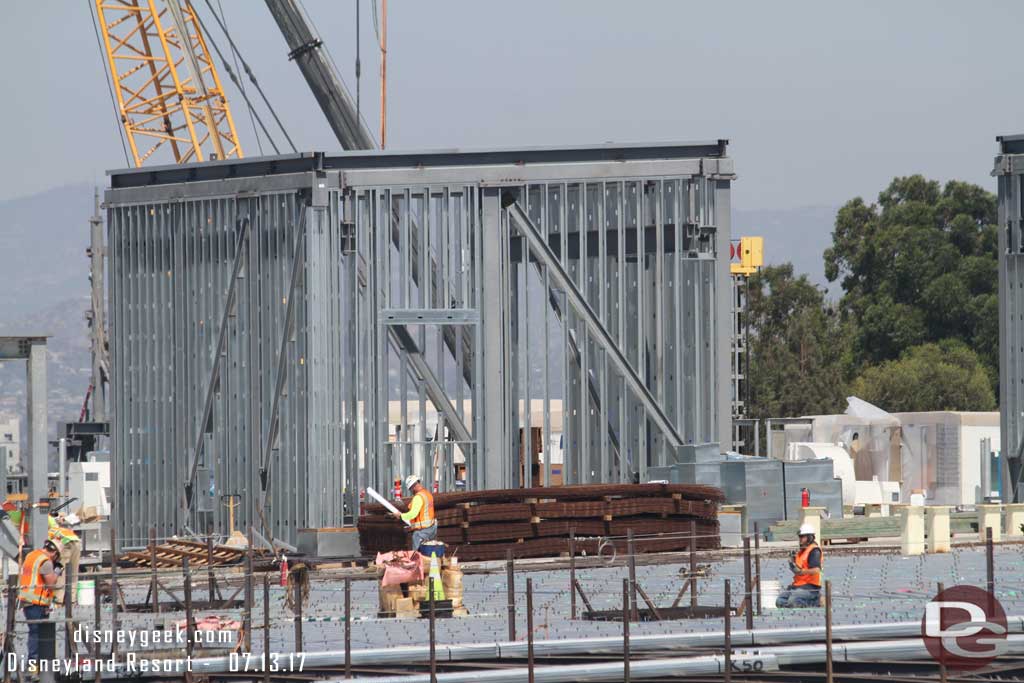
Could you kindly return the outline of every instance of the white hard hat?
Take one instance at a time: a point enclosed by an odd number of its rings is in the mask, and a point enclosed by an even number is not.
[[[816,535],[816,530],[812,525],[808,524],[804,524],[800,526],[798,533],[799,536],[810,535]]]
[[[420,477],[414,474],[408,476],[405,480],[405,485],[407,489],[411,489],[413,485],[421,481]]]

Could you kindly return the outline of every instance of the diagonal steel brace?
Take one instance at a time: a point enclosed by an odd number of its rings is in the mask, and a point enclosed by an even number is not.
[[[193,489],[199,460],[204,447],[204,436],[210,424],[212,417],[213,402],[219,383],[221,363],[225,353],[228,336],[228,320],[234,307],[237,296],[237,285],[247,251],[244,247],[250,238],[250,220],[247,215],[241,222],[234,258],[231,276],[220,321],[217,341],[214,351],[213,363],[208,380],[202,416],[199,426],[184,488],[184,504],[186,519],[191,510],[193,498]]]
[[[528,216],[516,201],[507,207],[510,216],[528,242],[534,257],[547,267],[552,278],[557,286],[565,291],[569,304],[583,320],[591,333],[607,353],[608,357],[644,406],[651,418],[674,447],[679,449],[684,443],[682,437],[637,373],[561,264]]]

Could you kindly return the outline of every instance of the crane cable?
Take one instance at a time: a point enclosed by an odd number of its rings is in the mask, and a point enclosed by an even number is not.
[[[89,6],[96,39],[100,54],[107,85],[108,91],[113,109],[120,123],[120,111],[115,96],[112,83],[113,79],[108,70],[108,65],[105,58],[104,60],[105,52],[99,30],[99,26],[95,11],[94,2],[91,0],[86,0]],[[117,128],[127,167],[132,165],[131,159],[128,153],[124,130],[122,125],[118,123]]]
[[[197,12],[196,17],[221,61],[231,80],[238,86],[247,107],[251,120],[254,116],[262,129],[270,144],[274,149],[275,153],[280,153],[276,143],[270,134],[243,87],[240,77],[240,71],[237,75],[225,58],[212,34],[207,28]],[[207,0],[207,5],[211,12],[218,21],[227,36],[226,24],[222,23],[209,1]],[[242,58],[241,63],[248,69],[247,65]],[[238,56],[237,50],[233,50],[233,55]],[[250,77],[255,81],[254,77],[250,71]],[[259,146],[259,136],[257,135],[257,143]],[[267,106],[274,112],[267,101]],[[229,43],[231,40],[228,35]],[[262,145],[260,149],[262,154]]]
[[[204,0],[228,41],[233,53],[237,55],[244,69],[250,80],[256,88],[275,121],[288,142],[293,152],[297,152],[298,150],[256,78],[251,68],[239,51],[225,24],[213,9],[210,0]],[[221,54],[218,48],[218,54]]]
[[[247,105],[247,109],[251,120],[255,117],[272,147],[274,148],[275,153],[280,153],[276,144],[249,98],[240,79],[225,58],[213,36],[206,26],[198,12],[194,14],[209,43],[212,45],[229,77],[239,89],[243,98]],[[256,137],[258,146],[262,155],[262,147],[259,136],[257,133]],[[256,132],[254,123],[254,133]],[[214,10],[210,7],[212,13]]]
[[[254,116],[256,113],[248,98],[244,84],[244,80],[240,79],[235,79],[233,74],[229,73],[237,84],[246,103],[251,124],[261,157],[264,155],[261,139],[256,124]],[[221,0],[217,0],[218,11],[226,27],[227,23],[226,16],[222,5]],[[236,73],[241,73],[237,55],[233,50],[232,54]],[[268,133],[267,135],[268,140],[277,152],[276,145]],[[259,125],[263,126],[262,121]],[[212,36],[210,39],[213,42]],[[266,135],[265,126],[264,131]]]
[[[347,83],[342,75],[341,71],[338,67],[328,45],[323,41],[320,47],[324,52],[330,61],[344,89],[349,90]],[[358,118],[363,124],[369,136],[374,142],[376,147],[379,147],[379,142],[371,131],[365,117],[359,116]],[[302,0],[298,0],[303,13],[308,17],[310,15]]]

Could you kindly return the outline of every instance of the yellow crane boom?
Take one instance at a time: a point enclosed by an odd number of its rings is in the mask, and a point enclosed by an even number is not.
[[[193,8],[188,0],[95,0],[102,40],[111,75],[120,122],[125,131],[135,166],[141,166],[153,157],[169,164],[243,157],[242,150],[225,93]]]

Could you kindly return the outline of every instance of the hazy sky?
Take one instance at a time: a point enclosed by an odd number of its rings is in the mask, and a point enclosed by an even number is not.
[[[1024,2],[686,2],[517,0],[513,2],[393,0],[389,3],[389,148],[423,148],[728,139],[739,177],[734,189],[734,205],[741,208],[779,208],[838,204],[859,193],[872,199],[893,175],[921,172],[937,179],[962,178],[995,188],[989,176],[997,133],[1024,132],[1024,93],[1019,38]],[[89,10],[92,0],[39,0],[29,3],[5,3],[0,56],[2,75],[0,198],[16,197],[67,183],[104,179],[104,170],[125,165]],[[233,35],[300,149],[335,151],[338,147],[262,0],[222,0]],[[304,0],[349,86],[354,86],[355,0]],[[362,0],[363,110],[373,130],[377,127],[378,64],[369,0]],[[243,103],[231,85],[231,100],[247,156],[259,153]],[[213,30],[205,1],[193,0]],[[212,36],[226,49],[226,39],[216,30]]]

